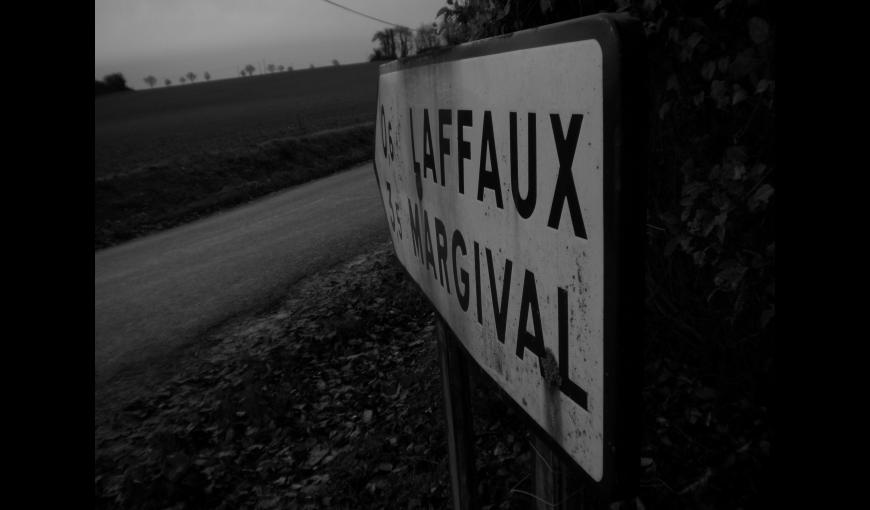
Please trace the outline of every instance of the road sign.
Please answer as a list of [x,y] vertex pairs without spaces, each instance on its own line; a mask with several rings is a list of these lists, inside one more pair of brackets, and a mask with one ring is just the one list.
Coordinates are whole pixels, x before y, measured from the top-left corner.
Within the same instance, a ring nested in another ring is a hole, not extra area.
[[576,464],[597,482],[612,485],[637,466],[637,325],[640,318],[642,230],[643,119],[638,27],[620,16],[598,15],[455,47],[436,54],[389,63],[381,67],[375,143],[375,171],[397,257],[474,360]]

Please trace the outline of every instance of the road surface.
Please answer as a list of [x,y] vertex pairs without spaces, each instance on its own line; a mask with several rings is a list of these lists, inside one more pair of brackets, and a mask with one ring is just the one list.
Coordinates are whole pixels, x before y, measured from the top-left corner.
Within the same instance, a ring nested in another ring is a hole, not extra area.
[[293,188],[221,214],[95,253],[95,385],[100,385],[124,368],[138,365],[190,342],[207,329],[235,315],[262,307],[285,293],[289,285],[305,276],[350,258],[388,239],[387,225],[370,163],[359,167]]

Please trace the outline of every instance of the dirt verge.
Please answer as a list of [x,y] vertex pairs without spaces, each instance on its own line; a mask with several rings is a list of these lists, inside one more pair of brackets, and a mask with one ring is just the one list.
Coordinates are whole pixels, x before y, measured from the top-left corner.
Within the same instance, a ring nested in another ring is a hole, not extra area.
[[[216,331],[174,367],[177,375],[153,386],[127,381],[129,391],[98,401],[95,419],[95,496],[97,508],[441,508],[449,505],[450,494],[442,397],[432,311],[401,270],[388,244],[371,253],[296,285],[285,301],[258,317],[236,321]],[[510,408],[494,398],[481,398],[475,412],[480,479],[479,495],[492,508],[521,508],[528,499],[519,490],[530,491],[531,448],[517,417]],[[477,392],[492,392],[482,380]]]
[[[445,508],[451,506],[442,397],[432,309],[406,277],[387,244],[373,252],[296,284],[283,301],[256,317],[235,320],[215,330],[174,362],[172,377],[159,374],[124,381],[126,390],[95,395],[95,507],[140,509],[229,508]],[[644,413],[639,508],[765,508],[762,498],[770,496],[772,439],[766,401],[752,393],[752,378],[739,382],[741,372],[719,383],[672,349],[675,342],[668,320],[648,310],[643,393]],[[534,502],[532,437],[502,392],[486,380],[476,375],[472,399],[479,500],[483,509],[531,508]]]

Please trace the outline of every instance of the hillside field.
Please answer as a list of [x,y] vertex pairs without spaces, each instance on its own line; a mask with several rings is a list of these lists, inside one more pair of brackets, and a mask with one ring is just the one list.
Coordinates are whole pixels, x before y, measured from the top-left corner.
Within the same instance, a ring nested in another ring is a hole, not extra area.
[[363,63],[164,87],[95,97],[95,250],[173,226],[301,182],[347,168],[371,158],[377,97],[378,63]]
[[375,120],[378,68],[377,63],[363,63],[189,84],[156,87],[131,93],[112,94],[95,98],[95,178],[154,163],[173,156],[245,146],[269,139],[291,137],[322,130]]

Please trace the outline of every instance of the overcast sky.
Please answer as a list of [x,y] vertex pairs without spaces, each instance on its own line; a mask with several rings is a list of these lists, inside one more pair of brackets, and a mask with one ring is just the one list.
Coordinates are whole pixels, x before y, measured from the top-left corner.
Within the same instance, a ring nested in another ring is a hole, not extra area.
[[[259,70],[262,62],[299,68],[329,65],[334,58],[343,63],[365,62],[375,46],[371,41],[374,32],[389,26],[341,9],[320,0],[95,0],[95,80],[115,71],[123,73],[130,87],[146,88],[143,78],[150,74],[158,78],[160,85],[166,77],[177,83],[179,77],[191,71],[201,77],[207,70],[214,79],[236,77],[245,64],[254,64]],[[433,23],[438,10],[446,4],[446,0],[333,0],[338,3],[378,18],[415,28],[424,23]]]

